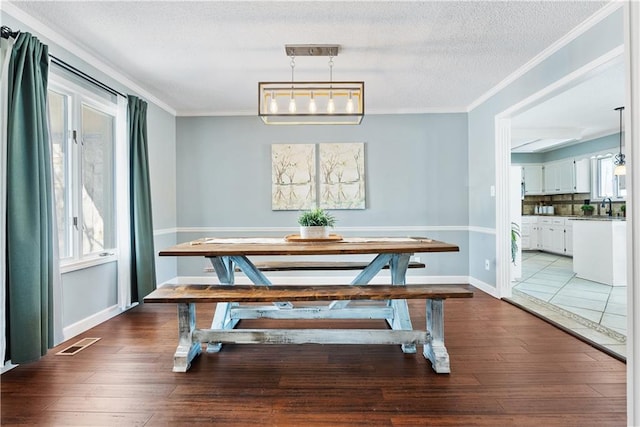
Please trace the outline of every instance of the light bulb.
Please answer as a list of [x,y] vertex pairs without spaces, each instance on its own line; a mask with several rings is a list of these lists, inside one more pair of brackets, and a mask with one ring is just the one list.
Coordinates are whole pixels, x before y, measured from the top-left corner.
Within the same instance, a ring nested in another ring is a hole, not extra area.
[[354,112],[354,105],[351,92],[350,91],[349,96],[346,106],[346,112],[350,114]]
[[327,111],[330,115],[331,114],[335,113],[335,106],[334,101],[332,97],[332,95],[330,95],[327,106]]
[[614,175],[617,176],[626,175],[626,165],[624,164],[619,164],[621,165],[617,165],[614,170]]
[[310,97],[309,108],[308,106],[309,111],[311,114],[315,114],[317,111],[317,106],[314,97],[313,93],[311,93]]
[[297,107],[296,109],[296,104],[295,100],[292,95],[292,97],[290,98],[288,110],[290,114],[291,113],[296,113]]
[[274,114],[278,112],[278,106],[275,97],[274,93],[272,91],[271,96],[271,100],[269,106],[270,113]]

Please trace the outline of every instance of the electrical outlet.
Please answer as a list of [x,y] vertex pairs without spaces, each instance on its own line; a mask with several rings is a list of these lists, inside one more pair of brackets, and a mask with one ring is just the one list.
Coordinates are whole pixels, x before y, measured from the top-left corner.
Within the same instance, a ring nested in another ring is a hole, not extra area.
[[488,272],[490,269],[490,262],[487,258],[485,261],[485,268]]

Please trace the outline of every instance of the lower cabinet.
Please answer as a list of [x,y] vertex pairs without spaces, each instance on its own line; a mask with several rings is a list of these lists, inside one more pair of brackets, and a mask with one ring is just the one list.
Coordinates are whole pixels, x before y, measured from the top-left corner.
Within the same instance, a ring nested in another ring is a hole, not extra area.
[[573,251],[572,244],[572,228],[571,221],[564,217],[524,216],[522,223],[522,250],[540,250],[565,255],[572,255]]
[[522,250],[538,250],[538,237],[537,218],[539,217],[533,216],[523,216],[521,220],[521,240]]

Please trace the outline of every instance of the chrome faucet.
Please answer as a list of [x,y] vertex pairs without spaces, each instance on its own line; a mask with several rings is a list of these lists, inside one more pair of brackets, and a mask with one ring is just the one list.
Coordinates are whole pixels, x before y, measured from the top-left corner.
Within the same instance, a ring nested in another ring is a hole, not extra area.
[[605,213],[609,216],[612,216],[613,211],[612,210],[612,202],[611,198],[606,198],[602,200],[602,202],[601,207],[605,207],[605,203],[608,199],[608,209]]

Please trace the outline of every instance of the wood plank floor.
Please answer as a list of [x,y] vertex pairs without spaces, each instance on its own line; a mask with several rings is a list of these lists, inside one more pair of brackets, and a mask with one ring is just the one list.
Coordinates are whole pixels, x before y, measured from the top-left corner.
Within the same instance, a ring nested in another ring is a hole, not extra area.
[[[519,309],[475,290],[474,299],[446,301],[445,337],[451,358],[451,375],[435,374],[421,354],[406,355],[397,346],[303,345],[227,345],[220,354],[201,354],[188,373],[171,373],[177,326],[175,305],[148,304],[125,313],[50,351],[48,355],[35,364],[22,365],[1,376],[1,425],[163,426],[192,425],[263,426],[427,426],[626,426],[626,365]],[[53,354],[84,337],[101,337],[101,340],[74,356],[60,356]],[[198,327],[208,327],[213,310],[211,304],[198,306]],[[424,303],[413,301],[409,303],[415,326],[424,323]],[[242,322],[243,328],[259,325],[282,326],[290,322],[262,320]],[[348,322],[367,327],[384,327],[383,321]],[[344,322],[329,325],[344,327]]]

